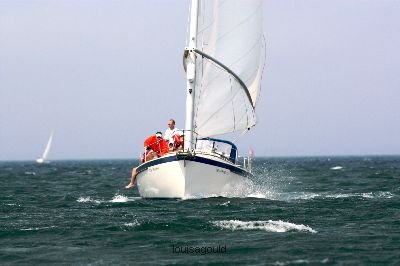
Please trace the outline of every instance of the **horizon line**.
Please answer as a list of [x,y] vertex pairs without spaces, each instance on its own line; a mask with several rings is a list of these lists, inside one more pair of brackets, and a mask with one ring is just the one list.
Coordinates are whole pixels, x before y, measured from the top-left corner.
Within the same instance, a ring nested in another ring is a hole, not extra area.
[[[400,154],[343,154],[327,155],[321,154],[319,155],[263,155],[253,157],[255,158],[272,158],[270,159],[277,158],[300,158],[321,157],[325,157],[323,158],[330,157],[396,157],[400,156]],[[127,158],[69,158],[55,159],[49,160],[49,162],[56,161],[92,161],[99,160],[97,161],[106,160],[129,160],[136,161],[140,158],[131,158],[125,157]],[[36,162],[36,159],[0,159],[0,162]],[[244,157],[243,155],[238,157]]]

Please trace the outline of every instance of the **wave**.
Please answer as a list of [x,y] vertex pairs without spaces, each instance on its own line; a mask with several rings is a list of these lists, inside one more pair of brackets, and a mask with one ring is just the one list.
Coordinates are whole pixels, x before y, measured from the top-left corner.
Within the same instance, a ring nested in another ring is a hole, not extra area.
[[[396,195],[388,191],[367,192],[351,193],[342,193],[322,192],[318,193],[314,192],[282,192],[282,193],[270,191],[268,192],[252,192],[247,194],[237,195],[222,195],[223,198],[250,198],[263,199],[277,201],[282,201],[289,202],[301,200],[326,199],[355,198],[378,199],[389,199],[395,197]],[[185,200],[202,199],[207,198],[218,197],[222,197],[217,195],[202,195],[200,196],[188,196],[183,199]],[[227,204],[220,204],[223,205],[229,205]]]
[[251,193],[247,195],[246,196],[246,197],[251,198],[266,198],[269,196],[261,193]]
[[391,192],[385,191],[380,191],[376,192],[372,192],[356,193],[344,193],[334,194],[330,194],[323,196],[326,198],[342,198],[359,197],[366,198],[370,199],[383,198],[389,199],[394,197],[394,196]]
[[116,194],[110,202],[116,203],[120,203],[127,202],[129,200],[128,197],[124,196],[125,195],[120,195]]
[[31,175],[35,176],[36,174],[37,173],[32,171],[28,171],[23,173],[26,175]]
[[90,197],[79,197],[77,200],[77,202],[84,203],[90,202],[97,203],[97,204],[101,203],[101,201],[93,199]]
[[288,222],[280,221],[282,220],[276,221],[271,220],[265,221],[251,221],[229,220],[224,220],[220,221],[216,221],[212,222],[213,225],[218,227],[222,229],[226,229],[234,231],[239,230],[259,230],[271,232],[278,232],[299,231],[303,231],[313,233],[317,233],[317,231],[308,226],[301,224],[300,225]]
[[16,203],[7,203],[3,205],[10,206],[16,206],[21,207],[21,205]]
[[82,203],[94,203],[99,204],[108,202],[111,203],[124,203],[130,201],[134,201],[138,199],[141,199],[141,197],[128,197],[124,195],[115,194],[112,199],[107,201],[105,200],[98,200],[91,197],[90,196],[86,197],[82,196],[77,199],[76,201]]
[[135,221],[128,223],[126,223],[122,224],[126,227],[135,227],[140,225],[140,224],[136,219]]
[[337,199],[344,198],[356,198],[379,199],[389,199],[394,197],[395,195],[388,191],[379,191],[375,192],[371,192],[349,193],[330,193],[322,192],[324,193],[302,192],[298,192],[276,193],[269,193],[265,194],[261,193],[250,194],[245,197],[252,198],[262,198],[271,200],[286,201],[304,200],[321,199],[328,199],[333,198]]
[[276,261],[273,265],[281,266],[297,264],[302,264],[300,265],[308,264],[312,264],[314,265],[325,264],[329,262],[330,262],[328,258],[324,258],[323,260],[315,260],[303,259],[299,259],[291,261]]
[[55,226],[49,226],[45,227],[41,227],[29,228],[19,229],[22,231],[36,231],[48,229],[57,227]]
[[240,184],[235,184],[235,186],[228,186],[227,191],[220,194],[208,194],[186,195],[184,196],[183,200],[201,199],[208,198],[218,197],[229,198],[254,198],[271,199],[275,199],[276,192],[273,186],[269,186],[254,184],[252,180],[245,180]]
[[221,204],[218,205],[222,206],[228,206],[230,203],[230,201],[226,201],[228,202],[225,202]]

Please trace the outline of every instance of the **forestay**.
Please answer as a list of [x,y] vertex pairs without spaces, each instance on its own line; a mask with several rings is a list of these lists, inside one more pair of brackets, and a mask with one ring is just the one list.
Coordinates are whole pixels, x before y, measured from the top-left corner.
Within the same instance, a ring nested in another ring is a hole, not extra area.
[[256,125],[255,108],[260,89],[260,84],[265,56],[265,47],[262,28],[262,0],[231,0],[227,1],[217,0],[198,0],[198,19],[196,45],[196,67],[195,90],[194,121],[194,130],[202,137],[206,137],[244,130]]

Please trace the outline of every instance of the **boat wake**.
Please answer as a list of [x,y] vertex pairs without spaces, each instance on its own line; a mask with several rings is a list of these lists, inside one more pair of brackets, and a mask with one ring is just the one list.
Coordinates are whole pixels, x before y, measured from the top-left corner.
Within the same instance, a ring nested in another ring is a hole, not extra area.
[[349,198],[370,199],[390,199],[399,195],[397,193],[393,193],[389,191],[381,191],[349,192],[346,193],[342,192],[329,191],[319,192],[297,191],[287,191],[290,187],[291,183],[295,181],[295,177],[282,174],[278,172],[272,176],[265,173],[253,180],[252,179],[248,179],[238,184],[227,192],[220,195],[186,195],[184,199],[197,199],[214,197],[237,198],[247,198],[264,199],[268,200],[289,202],[303,200],[320,200]]
[[389,199],[394,197],[395,195],[388,191],[378,191],[376,192],[350,193],[324,193],[302,192],[281,192],[255,193],[247,195],[247,197],[252,198],[262,198],[271,200],[284,201],[290,202],[291,201],[303,200],[324,199],[330,199],[353,198],[378,199]]
[[356,193],[344,193],[332,194],[322,195],[322,197],[329,198],[340,198],[359,197],[371,199],[379,199],[384,198],[389,199],[394,197],[394,196],[391,192],[387,191],[376,191],[378,192],[374,192]]
[[[353,193],[329,193],[323,192],[319,193],[307,192],[279,192],[271,190],[269,191],[264,188],[259,188],[253,191],[247,189],[239,193],[233,193],[231,194],[227,193],[221,196],[227,198],[250,198],[263,199],[277,201],[283,201],[287,202],[303,200],[324,199],[332,199],[353,198],[376,199],[390,199],[396,196],[392,193],[388,191],[367,192]],[[201,196],[188,196],[184,198],[184,200],[191,199],[197,199],[217,197],[222,197],[217,195],[203,195]]]
[[248,179],[249,180],[243,180],[237,183],[226,188],[226,192],[219,194],[220,195],[214,194],[205,194],[189,195],[185,195],[184,200],[191,199],[198,199],[218,197],[231,198],[259,198],[270,199],[274,200],[276,198],[277,192],[275,192],[274,186],[262,184],[255,184],[252,180]]
[[288,222],[280,221],[282,220],[275,221],[271,220],[265,221],[251,221],[229,220],[224,220],[220,221],[216,221],[212,222],[213,225],[222,229],[230,230],[234,231],[239,230],[260,230],[270,232],[275,232],[279,233],[293,231],[317,233],[317,231],[308,226],[301,224],[300,225]]

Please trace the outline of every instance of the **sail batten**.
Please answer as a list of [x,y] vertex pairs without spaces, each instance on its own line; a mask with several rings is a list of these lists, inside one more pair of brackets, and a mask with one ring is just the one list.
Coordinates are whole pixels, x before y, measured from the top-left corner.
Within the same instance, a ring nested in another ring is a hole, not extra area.
[[198,0],[198,7],[196,45],[193,51],[197,54],[195,63],[196,69],[195,77],[194,114],[193,130],[197,132],[200,137],[209,137],[248,129],[256,125],[256,119],[255,108],[260,89],[261,77],[265,56],[265,46],[262,28],[262,0]]

